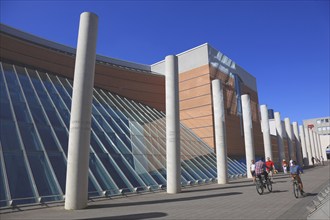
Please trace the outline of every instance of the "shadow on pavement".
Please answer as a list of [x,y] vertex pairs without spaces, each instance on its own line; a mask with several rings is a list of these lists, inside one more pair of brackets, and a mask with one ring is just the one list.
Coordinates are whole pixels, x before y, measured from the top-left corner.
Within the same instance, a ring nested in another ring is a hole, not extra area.
[[185,190],[181,192],[184,193],[195,192],[210,191],[215,190],[228,189],[235,188],[248,187],[253,186],[256,184],[252,183],[252,180],[250,180],[251,184],[238,185],[232,186],[223,186],[214,188],[200,189]]
[[285,183],[289,181],[274,181],[273,184],[281,183]]
[[130,206],[145,205],[156,204],[174,202],[178,202],[194,200],[202,199],[206,199],[214,197],[230,196],[235,195],[244,194],[240,192],[232,192],[230,193],[222,193],[210,195],[206,195],[189,197],[183,198],[169,199],[155,200],[147,201],[133,202],[129,203],[125,202],[126,203],[107,204],[94,204],[96,205],[91,204],[91,205],[86,208],[88,209],[109,208],[112,207],[121,207]]
[[288,190],[273,190],[272,193],[277,193],[288,192]]
[[303,196],[303,197],[314,196],[318,195],[318,193],[307,193],[305,192]]
[[286,179],[291,177],[288,175],[285,176],[279,176],[273,177],[274,180],[279,179]]
[[167,214],[162,212],[151,212],[149,213],[145,213],[133,214],[127,215],[113,216],[105,217],[93,218],[89,218],[79,219],[82,220],[92,219],[95,220],[118,220],[116,219],[123,220],[137,220],[148,219],[159,218],[167,216]]

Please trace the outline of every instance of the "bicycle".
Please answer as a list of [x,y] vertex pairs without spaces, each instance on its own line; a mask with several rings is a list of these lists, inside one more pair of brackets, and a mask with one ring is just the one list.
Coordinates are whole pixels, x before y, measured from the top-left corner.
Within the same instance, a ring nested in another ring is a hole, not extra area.
[[295,175],[293,182],[292,180],[293,184],[293,193],[296,199],[297,198],[301,195],[302,196],[303,196],[303,192],[302,194],[301,189],[297,179],[296,180],[296,176]]
[[272,193],[272,182],[269,177],[266,181],[265,179],[263,175],[262,175],[261,179],[259,178],[257,179],[256,184],[256,189],[258,194],[261,195],[264,193],[264,188],[268,187],[267,188],[270,193],[271,191]]

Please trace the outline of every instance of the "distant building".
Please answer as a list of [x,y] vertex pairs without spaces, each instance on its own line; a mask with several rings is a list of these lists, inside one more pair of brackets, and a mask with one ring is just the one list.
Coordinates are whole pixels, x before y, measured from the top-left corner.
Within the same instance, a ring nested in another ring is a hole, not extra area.
[[303,121],[304,127],[308,127],[310,128],[318,134],[320,135],[320,138],[322,150],[323,155],[327,155],[327,158],[330,159],[330,117],[328,116],[329,117],[324,117],[309,119],[307,119]]

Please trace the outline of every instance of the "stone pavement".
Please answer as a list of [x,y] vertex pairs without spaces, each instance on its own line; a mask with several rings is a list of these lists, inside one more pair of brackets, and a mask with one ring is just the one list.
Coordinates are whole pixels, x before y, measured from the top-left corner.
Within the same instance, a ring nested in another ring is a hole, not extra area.
[[273,192],[269,193],[267,189],[263,195],[258,195],[254,185],[250,179],[236,179],[225,185],[211,184],[186,188],[179,194],[171,195],[164,192],[133,195],[117,198],[98,199],[94,201],[90,201],[87,209],[75,211],[65,211],[62,203],[45,206],[35,206],[22,208],[13,210],[9,209],[1,210],[0,215],[1,220],[10,219],[90,219],[103,220],[126,219],[130,220],[151,219],[262,219],[307,219],[309,212],[306,207],[311,204],[313,199],[329,182],[329,165],[324,166],[317,166],[306,170],[302,177],[306,197],[296,199],[293,194],[291,180],[288,175],[278,174],[274,176]]

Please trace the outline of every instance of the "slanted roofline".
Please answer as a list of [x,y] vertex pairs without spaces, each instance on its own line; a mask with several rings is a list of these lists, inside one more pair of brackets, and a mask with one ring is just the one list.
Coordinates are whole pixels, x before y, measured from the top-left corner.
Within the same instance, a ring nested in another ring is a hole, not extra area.
[[[4,33],[13,37],[27,41],[33,44],[35,44],[39,46],[45,47],[48,49],[52,50],[69,55],[74,57],[76,53],[76,49],[68,46],[44,39],[28,33],[19,30],[11,27],[4,24],[0,24],[0,32]],[[108,57],[100,55],[96,55],[96,62],[99,63],[103,63],[112,65],[117,66],[123,68],[128,68],[134,70],[139,70],[145,72],[150,72],[151,74],[151,67],[148,65],[140,64]]]
[[[177,54],[179,63],[179,73],[185,72],[205,65],[209,65],[217,69],[226,74],[237,74],[246,86],[257,92],[256,78],[250,74],[225,55],[213,47],[208,43],[203,44],[183,52]],[[0,32],[8,35],[54,51],[74,57],[76,53],[76,49],[38,37],[34,35],[13,28],[4,24],[0,24]],[[124,69],[129,69],[138,72],[160,75],[164,75],[165,71],[164,59],[163,60],[151,65],[135,63],[123,60],[108,57],[100,55],[96,55],[96,63],[118,67]]]

